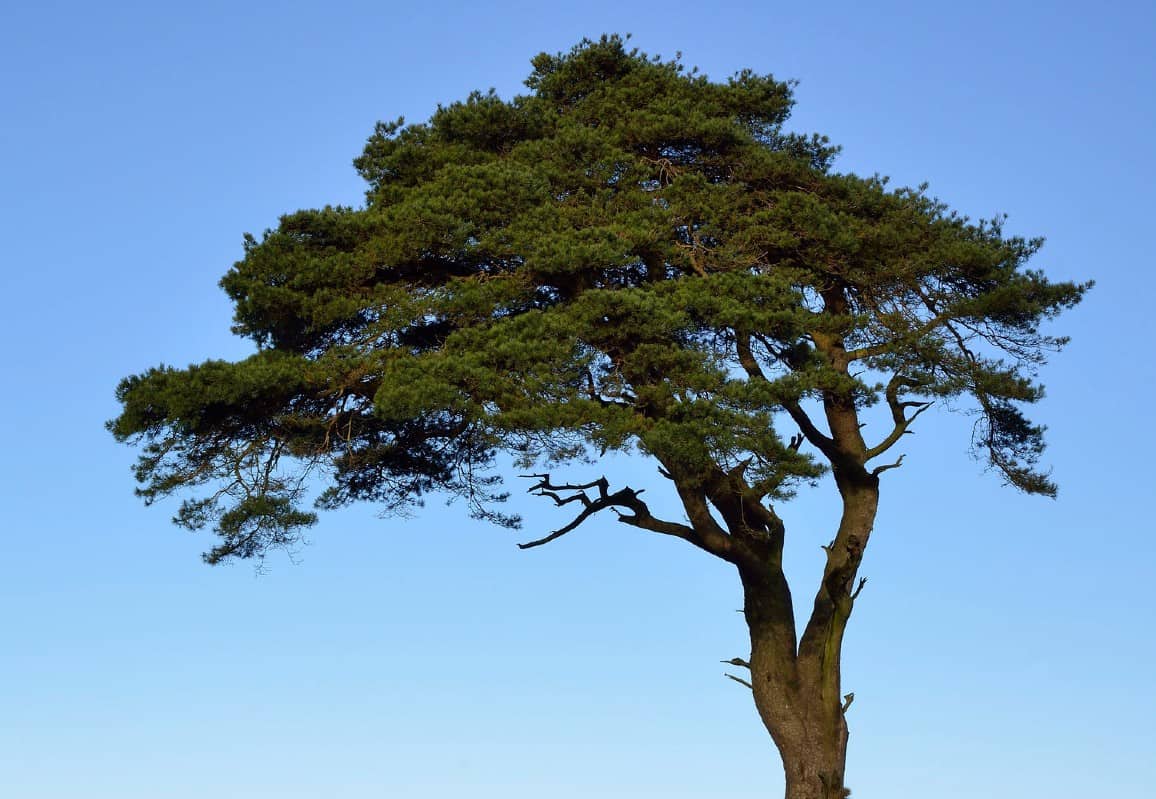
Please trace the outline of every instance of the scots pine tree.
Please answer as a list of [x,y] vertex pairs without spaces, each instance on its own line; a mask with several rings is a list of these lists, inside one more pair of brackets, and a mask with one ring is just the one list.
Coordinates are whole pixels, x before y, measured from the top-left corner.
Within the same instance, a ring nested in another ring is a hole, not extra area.
[[[534,490],[572,514],[560,529],[521,546],[546,545],[603,512],[616,523],[677,539],[733,566],[744,593],[751,654],[731,662],[748,670],[754,703],[782,758],[788,799],[842,798],[848,731],[840,675],[841,644],[861,583],[857,573],[872,531],[882,484],[900,463],[893,450],[922,412],[947,400],[976,412],[974,448],[1010,486],[1050,496],[1056,488],[1038,466],[1043,432],[1022,410],[1042,396],[1035,369],[1065,341],[1041,331],[1041,324],[1079,301],[1087,285],[1053,282],[1026,265],[1041,243],[1005,234],[1000,220],[969,221],[919,189],[891,189],[883,179],[839,173],[827,139],[786,132],[792,85],[745,70],[720,84],[607,37],[561,54],[536,56],[525,94],[506,102],[491,91],[439,108],[426,123],[380,123],[355,164],[368,186],[364,206],[297,211],[259,238],[245,237],[243,257],[220,282],[236,306],[234,331],[256,343],[256,353],[240,362],[210,361],[185,368],[158,367],[121,381],[114,436],[142,447],[136,473],[145,502],[180,493],[179,525],[217,534],[207,562],[253,557],[293,544],[321,510],[361,501],[400,511],[434,492],[460,499],[475,517],[512,527],[520,520],[502,510],[501,468],[536,469]],[[776,509],[801,482],[833,479],[842,505],[819,584],[791,591],[781,565],[786,528]],[[653,500],[589,474],[589,461],[615,450],[648,460],[670,486],[669,497]],[[863,410],[878,405],[890,428],[871,438],[862,422]],[[812,604],[806,625],[797,630],[793,603],[801,589]]]

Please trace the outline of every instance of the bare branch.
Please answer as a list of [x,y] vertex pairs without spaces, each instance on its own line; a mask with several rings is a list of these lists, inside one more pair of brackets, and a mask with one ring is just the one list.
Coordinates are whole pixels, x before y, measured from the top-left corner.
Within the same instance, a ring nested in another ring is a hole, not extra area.
[[539,478],[540,482],[526,490],[532,492],[543,489],[547,489],[551,491],[559,491],[570,490],[583,491],[592,488],[599,487],[603,494],[608,486],[608,482],[605,477],[583,484],[563,484],[555,485],[550,483],[550,473],[543,473],[539,474],[524,474],[519,476],[525,478]]
[[845,713],[851,705],[854,700],[855,696],[854,692],[850,692],[844,696],[844,701],[841,708],[842,712]]
[[591,503],[590,499],[582,492],[564,498],[555,492],[542,489],[535,492],[535,496],[544,496],[550,498],[554,501],[556,506],[562,506],[577,501],[582,502],[587,508]]
[[728,673],[724,673],[724,676],[753,690],[753,684],[746,680],[736,676]]
[[857,588],[851,593],[851,598],[853,602],[856,599],[862,591],[867,582],[867,577],[861,577],[858,584]]
[[[574,520],[565,526],[540,539],[518,545],[520,549],[527,549],[546,544],[566,534],[579,526],[592,515],[610,506],[608,490],[608,482],[605,477],[583,484],[560,484],[556,485],[551,482],[549,473],[526,475],[524,476],[539,478],[539,482],[529,488],[528,492],[552,499],[558,507],[574,502],[581,502],[584,508]],[[593,500],[584,492],[592,488],[598,488],[599,497]],[[573,495],[566,497],[561,496],[560,491],[575,491]]]
[[895,462],[888,464],[879,466],[872,470],[871,474],[875,477],[888,470],[900,467],[905,457],[905,454],[901,454]]
[[[575,529],[592,516],[603,510],[609,509],[616,513],[620,522],[643,529],[684,539],[718,555],[706,546],[690,526],[662,520],[654,517],[639,496],[643,491],[626,487],[613,493],[609,492],[609,482],[604,476],[588,483],[574,484],[553,484],[549,474],[522,475],[539,481],[527,490],[533,494],[550,498],[558,507],[574,502],[582,503],[583,509],[573,521],[545,537],[518,545],[520,549],[527,549],[547,544]],[[585,492],[596,487],[598,494],[593,498]],[[561,494],[566,491],[576,492],[568,497]],[[626,509],[630,513],[623,513],[619,508]]]
[[719,661],[722,663],[733,665],[745,668],[749,670],[751,667],[749,662],[741,658],[735,657],[735,658]]
[[528,549],[546,544],[556,539],[578,527],[589,517],[606,506],[595,507],[596,503],[590,503],[585,510],[569,524],[553,532],[546,537],[525,543],[517,544],[520,549]]

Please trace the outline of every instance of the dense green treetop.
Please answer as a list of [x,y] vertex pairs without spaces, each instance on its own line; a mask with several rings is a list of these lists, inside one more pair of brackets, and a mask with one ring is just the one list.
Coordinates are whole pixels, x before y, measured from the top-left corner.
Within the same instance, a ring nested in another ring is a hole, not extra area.
[[[826,468],[868,463],[895,445],[925,404],[948,398],[978,414],[974,446],[1009,483],[1030,492],[1052,494],[1055,487],[1037,467],[1043,433],[1020,410],[1041,397],[1034,368],[1064,341],[1041,332],[1040,323],[1078,301],[1086,286],[1051,282],[1025,265],[1041,243],[1004,234],[1000,220],[970,222],[918,189],[890,189],[884,179],[837,173],[827,139],[786,133],[792,85],[746,71],[718,84],[673,62],[647,57],[610,37],[534,59],[528,94],[507,101],[483,92],[437,110],[426,124],[380,123],[355,164],[368,184],[364,208],[328,207],[289,214],[261,238],[245,237],[244,256],[220,282],[236,306],[234,331],[255,341],[258,352],[239,362],[211,361],[181,369],[162,366],[123,380],[117,392],[124,411],[109,426],[118,439],[143,443],[137,474],[146,501],[191,488],[176,520],[191,528],[213,525],[221,541],[205,558],[250,557],[293,542],[315,513],[300,506],[309,475],[323,482],[320,508],[365,499],[398,510],[435,491],[463,498],[475,514],[511,526],[517,519],[500,513],[495,460],[504,453],[544,466],[634,448],[654,458],[689,509],[724,479],[748,501],[765,508]],[[847,448],[812,409],[817,401],[888,407],[895,426],[877,440]],[[616,495],[623,522],[681,536],[682,525],[659,522],[632,492]]]

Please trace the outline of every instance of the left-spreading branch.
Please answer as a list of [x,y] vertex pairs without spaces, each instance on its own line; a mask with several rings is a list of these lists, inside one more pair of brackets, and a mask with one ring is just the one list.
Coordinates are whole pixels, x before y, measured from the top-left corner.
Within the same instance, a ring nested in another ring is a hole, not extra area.
[[570,523],[542,538],[517,545],[523,550],[549,543],[575,529],[592,516],[601,511],[609,509],[615,512],[620,522],[651,531],[681,538],[703,547],[691,526],[657,519],[651,514],[648,507],[638,496],[642,491],[626,487],[611,493],[608,479],[603,476],[592,482],[579,484],[553,484],[549,473],[522,476],[539,480],[527,490],[534,495],[550,498],[559,507],[576,502],[582,506],[582,510]]

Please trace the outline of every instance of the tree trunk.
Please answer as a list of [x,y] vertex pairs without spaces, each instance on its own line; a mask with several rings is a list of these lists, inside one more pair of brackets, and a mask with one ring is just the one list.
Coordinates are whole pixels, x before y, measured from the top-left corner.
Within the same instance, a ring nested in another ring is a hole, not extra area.
[[786,799],[843,799],[847,794],[844,787],[844,778],[848,733],[842,701],[839,695],[839,676],[837,666],[817,679],[799,667],[792,640],[789,655],[784,657],[782,630],[766,624],[758,610],[771,600],[759,586],[747,585],[746,601],[748,621],[755,621],[751,628],[752,654],[750,662],[753,691],[756,707],[781,756],[786,778]]
[[843,799],[849,794],[844,785],[844,778],[848,732],[840,711],[836,719],[827,718],[809,728],[810,740],[794,741],[780,747],[786,778],[786,799]]
[[848,704],[841,687],[841,654],[843,635],[857,595],[854,583],[865,545],[873,526],[878,497],[878,480],[864,472],[858,481],[840,480],[845,508],[836,537],[826,548],[828,560],[810,620],[797,646],[789,589],[778,563],[769,563],[765,569],[740,569],[744,590],[744,611],[751,635],[751,683],[756,707],[781,756],[786,776],[786,799],[844,799],[849,793],[844,782],[848,732],[845,714]]
[[823,686],[802,678],[793,658],[786,663],[772,651],[773,641],[757,642],[753,633],[751,640],[750,674],[758,713],[779,750],[786,776],[786,799],[843,799],[846,795],[843,782],[847,752],[847,726],[842,702],[838,697],[838,674],[828,674]]

